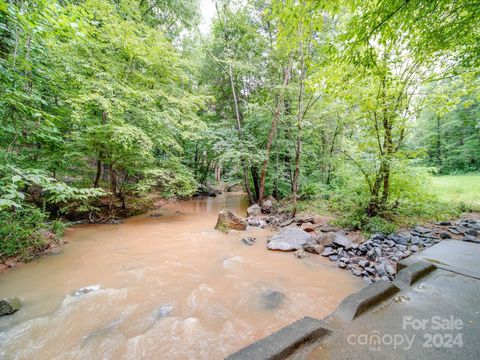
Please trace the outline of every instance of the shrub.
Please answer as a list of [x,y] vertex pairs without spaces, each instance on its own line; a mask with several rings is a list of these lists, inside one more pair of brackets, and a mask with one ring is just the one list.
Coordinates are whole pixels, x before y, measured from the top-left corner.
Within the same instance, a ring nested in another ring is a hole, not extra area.
[[144,177],[135,188],[139,194],[144,194],[150,191],[155,190],[160,192],[162,196],[169,198],[175,197],[186,198],[192,195],[196,191],[198,186],[191,171],[184,165],[180,163],[178,159],[169,159],[161,164],[158,168],[149,169],[144,172]]
[[47,222],[47,216],[41,209],[31,206],[25,206],[14,211],[0,211],[0,260],[15,256],[23,260],[29,260],[39,253],[45,251],[52,243],[56,244],[60,242],[59,236],[63,235],[65,225],[59,221],[55,221],[49,224]]
[[321,196],[325,191],[321,183],[317,182],[308,182],[304,184],[302,184],[302,185],[299,192],[299,198],[302,200],[308,200],[317,198]]
[[386,209],[376,217],[368,217],[365,210],[370,199],[370,193],[362,174],[349,164],[345,164],[339,169],[332,185],[330,201],[331,208],[342,215],[337,223],[342,226],[362,230],[368,233],[380,232],[387,233],[395,231],[396,225],[403,224],[407,221],[414,222],[420,219],[440,219],[452,217],[458,214],[458,209],[440,202],[428,189],[428,180],[429,174],[427,169],[411,167],[406,161],[400,161],[392,168],[396,170],[391,173],[390,196]]

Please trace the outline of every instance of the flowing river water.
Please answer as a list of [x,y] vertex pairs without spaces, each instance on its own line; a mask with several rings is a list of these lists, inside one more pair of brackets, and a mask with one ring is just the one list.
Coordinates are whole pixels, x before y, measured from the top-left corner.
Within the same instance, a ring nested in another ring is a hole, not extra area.
[[[362,281],[319,255],[300,260],[291,253],[268,251],[264,245],[271,231],[253,228],[243,232],[222,233],[213,229],[219,209],[228,208],[244,216],[247,204],[242,194],[228,194],[214,198],[200,199],[170,204],[149,213],[127,219],[121,225],[80,225],[68,229],[65,236],[69,242],[59,254],[47,256],[0,275],[0,297],[18,296],[25,306],[14,315],[0,317],[0,359],[219,359],[304,316],[322,317],[332,312],[343,298],[364,286]],[[257,237],[257,243],[247,247],[239,240],[246,236]],[[162,214],[155,218],[149,214]]]

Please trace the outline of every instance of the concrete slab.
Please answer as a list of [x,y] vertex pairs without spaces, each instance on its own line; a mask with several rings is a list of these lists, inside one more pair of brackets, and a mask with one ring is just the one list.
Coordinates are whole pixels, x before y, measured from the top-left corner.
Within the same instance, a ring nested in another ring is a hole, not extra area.
[[480,278],[480,244],[456,240],[445,240],[425,250],[407,258],[398,263],[398,271],[421,260],[429,262],[440,268],[477,278]]
[[[478,360],[480,356],[480,342],[478,341],[480,332],[480,280],[454,273],[438,268],[420,280],[413,286],[396,294],[387,301],[349,323],[343,323],[331,317],[325,326],[331,330],[330,335],[291,356],[290,359],[351,359],[359,360],[382,359],[436,359],[440,360],[449,359]],[[443,329],[438,329],[438,324],[445,324]]]
[[356,293],[351,295],[344,299],[337,309],[335,315],[347,322],[351,321],[363,313],[372,308],[385,299],[391,296],[399,290],[394,284],[382,281],[373,284]]
[[302,346],[317,339],[328,332],[323,326],[322,322],[316,319],[309,317],[305,317],[254,343],[227,357],[226,360],[245,360],[249,359],[262,360],[277,360],[284,359],[290,355],[297,349]]
[[434,264],[428,262],[422,261],[418,261],[400,271],[397,276],[394,282],[397,286],[401,287],[406,285],[409,286],[437,268]]

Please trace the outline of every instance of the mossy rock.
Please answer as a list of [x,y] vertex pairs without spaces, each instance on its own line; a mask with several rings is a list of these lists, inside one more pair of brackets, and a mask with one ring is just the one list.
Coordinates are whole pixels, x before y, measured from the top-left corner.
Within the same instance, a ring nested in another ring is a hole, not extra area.
[[246,230],[247,224],[246,220],[238,216],[230,210],[223,210],[219,212],[217,223],[215,229],[225,232],[229,230]]
[[15,297],[11,298],[4,298],[0,300],[0,316],[13,314],[15,312],[19,310],[22,306],[22,304],[19,298]]

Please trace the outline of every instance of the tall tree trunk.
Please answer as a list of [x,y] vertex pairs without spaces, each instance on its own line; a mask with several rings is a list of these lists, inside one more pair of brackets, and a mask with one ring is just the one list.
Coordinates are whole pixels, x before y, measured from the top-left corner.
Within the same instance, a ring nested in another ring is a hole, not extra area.
[[[101,177],[102,171],[102,163],[101,158],[102,160],[103,155],[102,151],[99,151],[97,161],[97,169],[95,178],[94,183],[94,188],[98,188],[99,186],[99,182]],[[105,125],[107,122],[107,112],[104,110],[102,110],[102,125]]]
[[367,216],[372,217],[377,215],[379,211],[379,199],[382,182],[383,178],[384,168],[383,158],[379,168],[379,169],[375,178],[375,181],[370,194],[370,200],[366,210]]
[[112,194],[115,195],[117,194],[117,184],[116,173],[113,167],[114,166],[110,164],[109,167],[110,185],[110,189]]
[[194,172],[196,179],[198,175],[198,169],[199,155],[198,146],[199,145],[195,144],[195,148],[194,163]]
[[290,64],[283,70],[283,85],[280,93],[277,98],[276,106],[274,112],[269,133],[266,147],[265,152],[265,157],[261,168],[259,189],[258,193],[258,198],[260,206],[262,206],[264,201],[265,193],[265,189],[266,173],[268,165],[272,143],[276,133],[279,117],[281,116],[282,108],[284,101],[284,91],[288,84],[290,77],[290,73],[291,69]]
[[258,168],[255,166],[251,166],[251,171],[252,177],[255,193],[255,200],[259,200],[259,177]]
[[[236,122],[236,126],[239,140],[242,141],[242,131],[241,118],[238,100],[236,92],[233,74],[232,66],[233,65],[229,64],[227,69],[209,52],[213,59],[218,62],[220,66],[228,75],[230,82],[233,98],[235,112]],[[248,168],[245,159],[242,157],[240,160],[243,174],[243,178],[245,190],[247,193],[248,200],[250,204],[253,204],[254,202],[250,187],[248,173]],[[226,47],[229,48],[229,40],[227,34],[225,30],[225,25],[219,9],[217,1],[213,1],[215,6],[218,19],[221,21],[222,29],[223,34],[225,39]]]
[[326,184],[330,184],[331,181],[332,167],[333,151],[334,153],[336,139],[340,132],[338,122],[337,123],[334,132],[334,137],[333,135],[331,146],[330,146],[328,162],[327,167],[327,173]]
[[295,152],[295,167],[293,179],[293,196],[292,217],[296,215],[297,209],[297,204],[298,186],[300,171],[300,164],[302,141],[302,123],[304,115],[304,93],[305,64],[303,44],[303,26],[300,22],[299,37],[300,35],[299,48],[300,69],[299,88],[298,104],[297,125],[297,134]]
[[394,148],[393,140],[392,135],[392,123],[388,117],[384,121],[384,125],[385,137],[384,141],[385,157],[384,161],[385,163],[383,173],[383,191],[380,205],[382,210],[386,208],[390,192],[390,184],[391,164]]
[[[232,66],[233,65],[229,64],[229,75],[231,88],[233,96],[235,112],[236,120],[236,124],[238,136],[240,141],[242,140],[242,128],[238,100],[235,87],[233,76]],[[251,191],[248,176],[248,169],[244,158],[242,156],[241,160],[241,164],[243,173],[245,190],[246,190],[248,198],[250,204],[254,204],[254,199]]]
[[221,180],[221,173],[222,169],[221,165],[217,162],[215,165],[215,180],[218,184]]
[[442,165],[442,161],[441,157],[442,153],[441,146],[441,128],[440,117],[441,116],[437,115],[437,139],[436,154],[437,160],[436,162],[439,167]]
[[[98,159],[96,163],[97,163],[97,167],[96,176],[94,182],[94,188],[98,188],[99,186],[99,182],[101,177],[102,171],[102,164],[101,160]],[[101,153],[98,155],[101,156]]]

